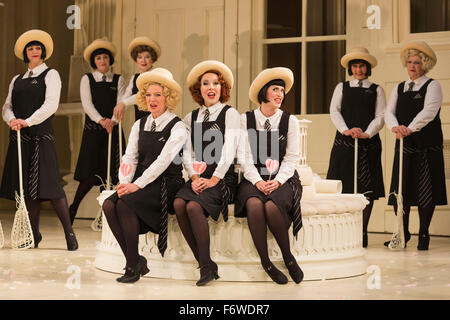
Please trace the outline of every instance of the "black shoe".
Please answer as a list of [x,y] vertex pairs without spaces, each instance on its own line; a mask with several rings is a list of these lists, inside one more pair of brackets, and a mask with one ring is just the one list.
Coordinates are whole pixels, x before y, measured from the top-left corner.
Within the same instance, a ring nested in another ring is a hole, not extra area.
[[[408,231],[409,232],[405,233],[405,249],[407,246],[407,242],[410,240],[411,236],[410,232]],[[392,241],[386,241],[385,243],[384,241],[384,246],[388,247],[390,242]]]
[[303,280],[304,276],[303,272],[295,259],[293,259],[287,263],[286,266],[293,281],[297,284],[298,284]]
[[42,236],[40,232],[39,232],[37,237],[34,238],[34,248],[38,248],[38,246],[42,239]]
[[142,256],[139,256],[139,260],[137,265],[134,267],[127,267],[123,270],[126,270],[125,274],[122,276],[116,279],[116,281],[123,283],[133,283],[139,280],[141,276],[142,276],[146,275],[149,271],[146,258]]
[[365,234],[363,233],[362,243],[362,247],[365,248],[368,246],[368,236],[366,232]]
[[72,232],[70,232],[70,233],[66,235],[67,250],[72,251],[74,251],[78,249],[78,243],[75,234]]
[[270,264],[270,265],[266,267],[263,267],[266,272],[270,277],[272,280],[278,284],[284,284],[288,283],[288,280],[286,276],[278,269],[271,263]]
[[69,212],[71,224],[73,225],[74,220],[77,212],[77,210],[74,206],[73,204],[69,206]]
[[201,277],[196,283],[197,286],[202,286],[213,280],[216,280],[220,278],[218,274],[218,267],[216,263],[212,261],[211,263],[200,267],[200,271]]
[[428,250],[430,240],[430,236],[428,235],[419,235],[418,242],[417,250]]

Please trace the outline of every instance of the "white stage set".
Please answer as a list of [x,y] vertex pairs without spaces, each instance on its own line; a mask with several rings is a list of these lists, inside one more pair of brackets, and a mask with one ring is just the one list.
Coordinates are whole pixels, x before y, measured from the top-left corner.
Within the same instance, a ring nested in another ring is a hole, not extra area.
[[[368,202],[362,194],[341,194],[342,186],[341,181],[325,180],[313,173],[306,160],[307,150],[307,133],[309,120],[299,120],[301,135],[302,152],[300,162],[297,168],[303,187],[303,193],[301,201],[303,226],[295,239],[292,233],[292,226],[289,232],[292,252],[304,272],[304,280],[319,280],[349,277],[365,274],[367,266],[365,255],[365,251],[362,247],[362,211]],[[259,257],[253,243],[246,218],[234,218],[233,213],[233,205],[229,205],[229,221],[225,224],[221,217],[218,222],[210,219],[209,223],[211,239],[211,257],[218,265],[219,281],[272,281],[260,265]],[[189,280],[198,280],[199,274],[198,265],[180,230],[175,215],[169,215],[168,228],[168,246],[164,258],[160,255],[157,245],[158,235],[150,232],[139,236],[139,253],[146,257],[150,271],[146,277]],[[101,270],[122,274],[125,263],[125,259],[103,215],[101,241],[97,247],[95,266]],[[270,259],[282,271],[287,273],[278,245],[268,230],[268,243]],[[104,191],[98,198],[100,206],[113,191]]]

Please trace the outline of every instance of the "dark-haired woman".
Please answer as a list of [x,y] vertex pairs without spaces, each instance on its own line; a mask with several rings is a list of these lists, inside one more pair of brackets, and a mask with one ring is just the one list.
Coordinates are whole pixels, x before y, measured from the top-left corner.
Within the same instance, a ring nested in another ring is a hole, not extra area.
[[44,31],[35,29],[26,32],[19,37],[15,45],[14,51],[16,56],[28,65],[28,69],[25,73],[15,76],[11,82],[2,113],[4,121],[10,126],[10,139],[4,167],[0,196],[15,201],[15,192],[19,193],[19,184],[17,140],[17,130],[21,133],[23,185],[26,207],[28,211],[36,249],[43,238],[39,230],[40,202],[46,200],[50,201],[64,229],[68,251],[76,250],[78,246],[77,240],[71,225],[66,196],[61,186],[52,121],[53,115],[57,110],[59,104],[61,81],[57,71],[48,67],[44,62],[53,54],[53,42],[51,36]]
[[[207,217],[210,216],[213,220],[218,221],[221,211],[225,222],[228,218],[228,204],[233,201],[237,180],[233,162],[235,157],[239,134],[239,113],[233,108],[225,103],[229,100],[231,89],[233,85],[233,75],[229,67],[219,61],[207,60],[196,65],[189,73],[187,79],[187,84],[193,98],[201,107],[194,110],[185,117],[184,121],[190,130],[190,137],[187,141],[183,156],[183,164],[189,175],[190,179],[177,194],[174,203],[175,211],[180,228],[200,267],[200,278],[196,285],[201,286],[219,277],[217,264],[210,258],[210,237]],[[206,168],[204,172],[194,171],[193,165],[195,161],[206,163]]]
[[357,192],[363,194],[369,199],[369,203],[363,211],[363,231],[362,246],[367,248],[368,242],[367,229],[374,202],[379,198],[385,196],[381,160],[381,141],[378,132],[384,127],[385,98],[384,89],[380,86],[370,82],[368,78],[371,74],[371,70],[378,64],[375,57],[369,54],[368,49],[361,47],[356,47],[342,57],[341,64],[354,79],[337,85],[334,91],[330,105],[330,113],[331,119],[337,130],[333,147],[331,153],[327,179],[342,180],[343,193],[354,193],[354,153],[355,139],[358,138],[358,147]]
[[[124,93],[125,83],[121,76],[110,71],[110,66],[113,65],[116,49],[112,43],[104,39],[96,39],[84,50],[84,58],[90,65],[94,71],[83,76],[80,85],[80,93],[82,105],[86,115],[81,145],[77,164],[74,176],[75,180],[80,181],[73,202],[70,207],[70,212],[72,224],[82,200],[94,185],[101,185],[107,181],[108,135],[112,134],[110,169],[111,183],[115,185],[118,181],[118,173],[120,160],[117,121],[113,115],[113,109]],[[122,144],[125,149],[125,140],[122,134]]]
[[152,69],[154,64],[161,55],[161,48],[157,42],[147,37],[143,36],[133,39],[130,43],[128,49],[130,55],[135,62],[140,72],[135,74],[130,80],[124,94],[119,102],[114,109],[114,115],[117,120],[121,121],[124,115],[126,106],[130,105],[134,105],[135,113],[135,122],[149,113],[140,109],[136,104],[136,95],[138,92],[136,81],[139,75]]
[[[295,237],[302,226],[300,202],[302,188],[296,167],[300,160],[300,133],[297,118],[287,112],[280,109],[286,93],[291,89],[294,80],[292,71],[288,68],[278,67],[263,70],[254,80],[249,91],[250,99],[260,107],[241,116],[241,123],[242,133],[238,150],[238,161],[242,168],[245,179],[240,183],[236,198],[235,217],[247,217],[248,225],[263,268],[273,281],[279,284],[286,284],[289,279],[270,261],[267,245],[267,226],[274,236],[281,250],[284,262],[293,281],[298,284],[303,280],[303,273],[290,249],[288,230],[292,223]],[[266,167],[266,160],[279,162],[279,168],[273,167],[273,172]]]

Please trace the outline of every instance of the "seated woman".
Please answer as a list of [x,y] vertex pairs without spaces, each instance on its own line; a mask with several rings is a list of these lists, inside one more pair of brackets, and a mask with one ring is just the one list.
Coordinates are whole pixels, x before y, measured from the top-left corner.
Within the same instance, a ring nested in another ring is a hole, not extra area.
[[136,121],[147,115],[149,111],[143,111],[135,104],[136,96],[138,89],[136,83],[138,76],[144,72],[150,71],[153,67],[153,65],[161,55],[161,48],[157,42],[147,37],[143,36],[141,37],[137,37],[130,42],[128,49],[130,55],[135,62],[140,72],[131,77],[129,84],[121,100],[114,109],[114,115],[117,120],[121,121],[124,115],[126,106],[129,105],[134,105],[135,122]]
[[[183,164],[189,175],[190,179],[177,194],[174,204],[177,219],[181,230],[196,259],[199,263],[201,277],[196,284],[200,286],[218,278],[218,265],[210,258],[210,243],[209,228],[207,219],[208,215],[217,222],[221,211],[225,222],[228,218],[228,204],[233,201],[235,189],[237,184],[237,175],[234,171],[234,163],[239,133],[239,114],[233,107],[223,104],[229,99],[231,89],[233,85],[233,76],[231,70],[224,64],[218,61],[211,60],[198,63],[190,72],[187,78],[187,83],[193,98],[201,107],[191,112],[183,119],[190,130],[190,137],[186,143],[186,150],[183,155]],[[195,161],[202,162],[197,164],[207,168],[203,171],[193,169]]]
[[[290,250],[288,230],[292,222],[295,237],[302,226],[300,202],[302,188],[296,168],[300,160],[300,133],[297,118],[285,111],[280,110],[286,93],[291,89],[294,80],[292,71],[286,68],[280,67],[264,70],[256,77],[250,88],[250,99],[260,107],[241,116],[241,123],[242,133],[238,150],[238,162],[241,166],[245,180],[240,183],[236,197],[235,217],[247,217],[249,228],[263,268],[273,281],[279,284],[287,284],[288,278],[270,262],[267,245],[267,225],[275,238],[281,250],[284,261],[291,277],[297,284],[303,280],[303,273]],[[280,167],[272,166],[273,163],[278,163]]]
[[125,256],[126,260],[125,275],[117,279],[118,282],[129,283],[138,281],[140,277],[149,272],[146,259],[138,254],[138,244],[139,234],[150,232],[159,233],[158,247],[162,256],[167,248],[167,225],[168,213],[173,213],[173,200],[176,193],[184,183],[182,176],[181,154],[183,146],[186,140],[187,130],[184,123],[173,113],[181,98],[181,88],[168,70],[160,68],[139,75],[137,82],[139,91],[136,100],[141,110],[147,110],[151,113],[135,122],[132,127],[125,155],[123,157],[119,176],[120,182],[115,193],[104,201],[103,210],[109,226]]
[[[82,200],[93,187],[107,181],[108,153],[108,146],[109,134],[112,134],[111,145],[110,175],[112,185],[117,184],[118,180],[117,174],[120,162],[119,147],[119,131],[117,125],[118,121],[113,116],[113,109],[123,94],[125,83],[123,77],[118,74],[113,74],[111,70],[117,50],[114,44],[104,39],[95,39],[84,51],[84,58],[94,71],[83,76],[80,83],[80,92],[82,105],[85,112],[85,120],[80,150],[74,175],[74,179],[80,182],[77,189],[72,203],[69,208],[72,224]],[[125,140],[122,133],[122,145],[125,146]]]

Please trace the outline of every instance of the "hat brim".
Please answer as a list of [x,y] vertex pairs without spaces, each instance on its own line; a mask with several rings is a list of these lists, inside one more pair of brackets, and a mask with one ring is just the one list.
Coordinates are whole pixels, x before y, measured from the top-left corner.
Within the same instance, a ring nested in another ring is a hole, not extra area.
[[[139,75],[136,81],[136,85],[139,91],[141,91],[145,85],[147,83],[152,82],[159,83],[163,85],[171,90],[176,91],[177,95],[181,96],[182,90],[181,86],[174,80],[168,77],[161,74],[155,73],[151,71],[148,71],[143,73]],[[139,105],[142,107],[146,107],[147,106],[143,106]]]
[[251,84],[249,91],[249,96],[250,100],[256,104],[259,104],[258,98],[258,94],[262,87],[263,87],[269,82],[276,79],[282,79],[285,83],[285,95],[289,92],[293,85],[294,81],[294,77],[293,73],[290,69],[283,67],[277,67],[275,68],[271,68],[261,71]]
[[158,60],[161,55],[161,49],[158,43],[155,41],[147,37],[138,37],[133,40],[130,43],[128,47],[129,54],[131,55],[132,52],[134,48],[140,45],[143,45],[148,46],[154,50],[157,56]]
[[200,76],[209,71],[218,71],[232,89],[234,82],[234,78],[232,72],[228,66],[221,62],[214,60],[208,60],[200,63],[193,67],[189,73],[187,77],[187,83],[188,89],[195,84]]
[[54,47],[52,37],[46,32],[38,29],[34,29],[26,32],[21,35],[17,40],[14,48],[14,52],[17,58],[24,60],[23,51],[27,44],[33,41],[37,41],[41,42],[44,46],[46,51],[46,56],[44,61],[49,59],[52,55]]
[[341,64],[344,68],[348,68],[349,66],[348,65],[350,61],[355,60],[363,60],[368,62],[371,66],[371,68],[375,68],[377,65],[377,59],[373,56],[369,54],[361,52],[350,52],[342,57],[341,60]]
[[91,54],[96,50],[99,49],[106,49],[111,52],[111,55],[115,58],[117,50],[113,43],[110,42],[106,40],[98,39],[92,42],[84,51],[83,56],[85,61],[89,63],[90,63]]
[[400,56],[402,56],[406,50],[411,49],[415,49],[423,53],[429,57],[434,63],[434,65],[437,61],[437,58],[435,53],[433,49],[426,43],[422,41],[413,41],[408,43],[403,46],[400,52]]

